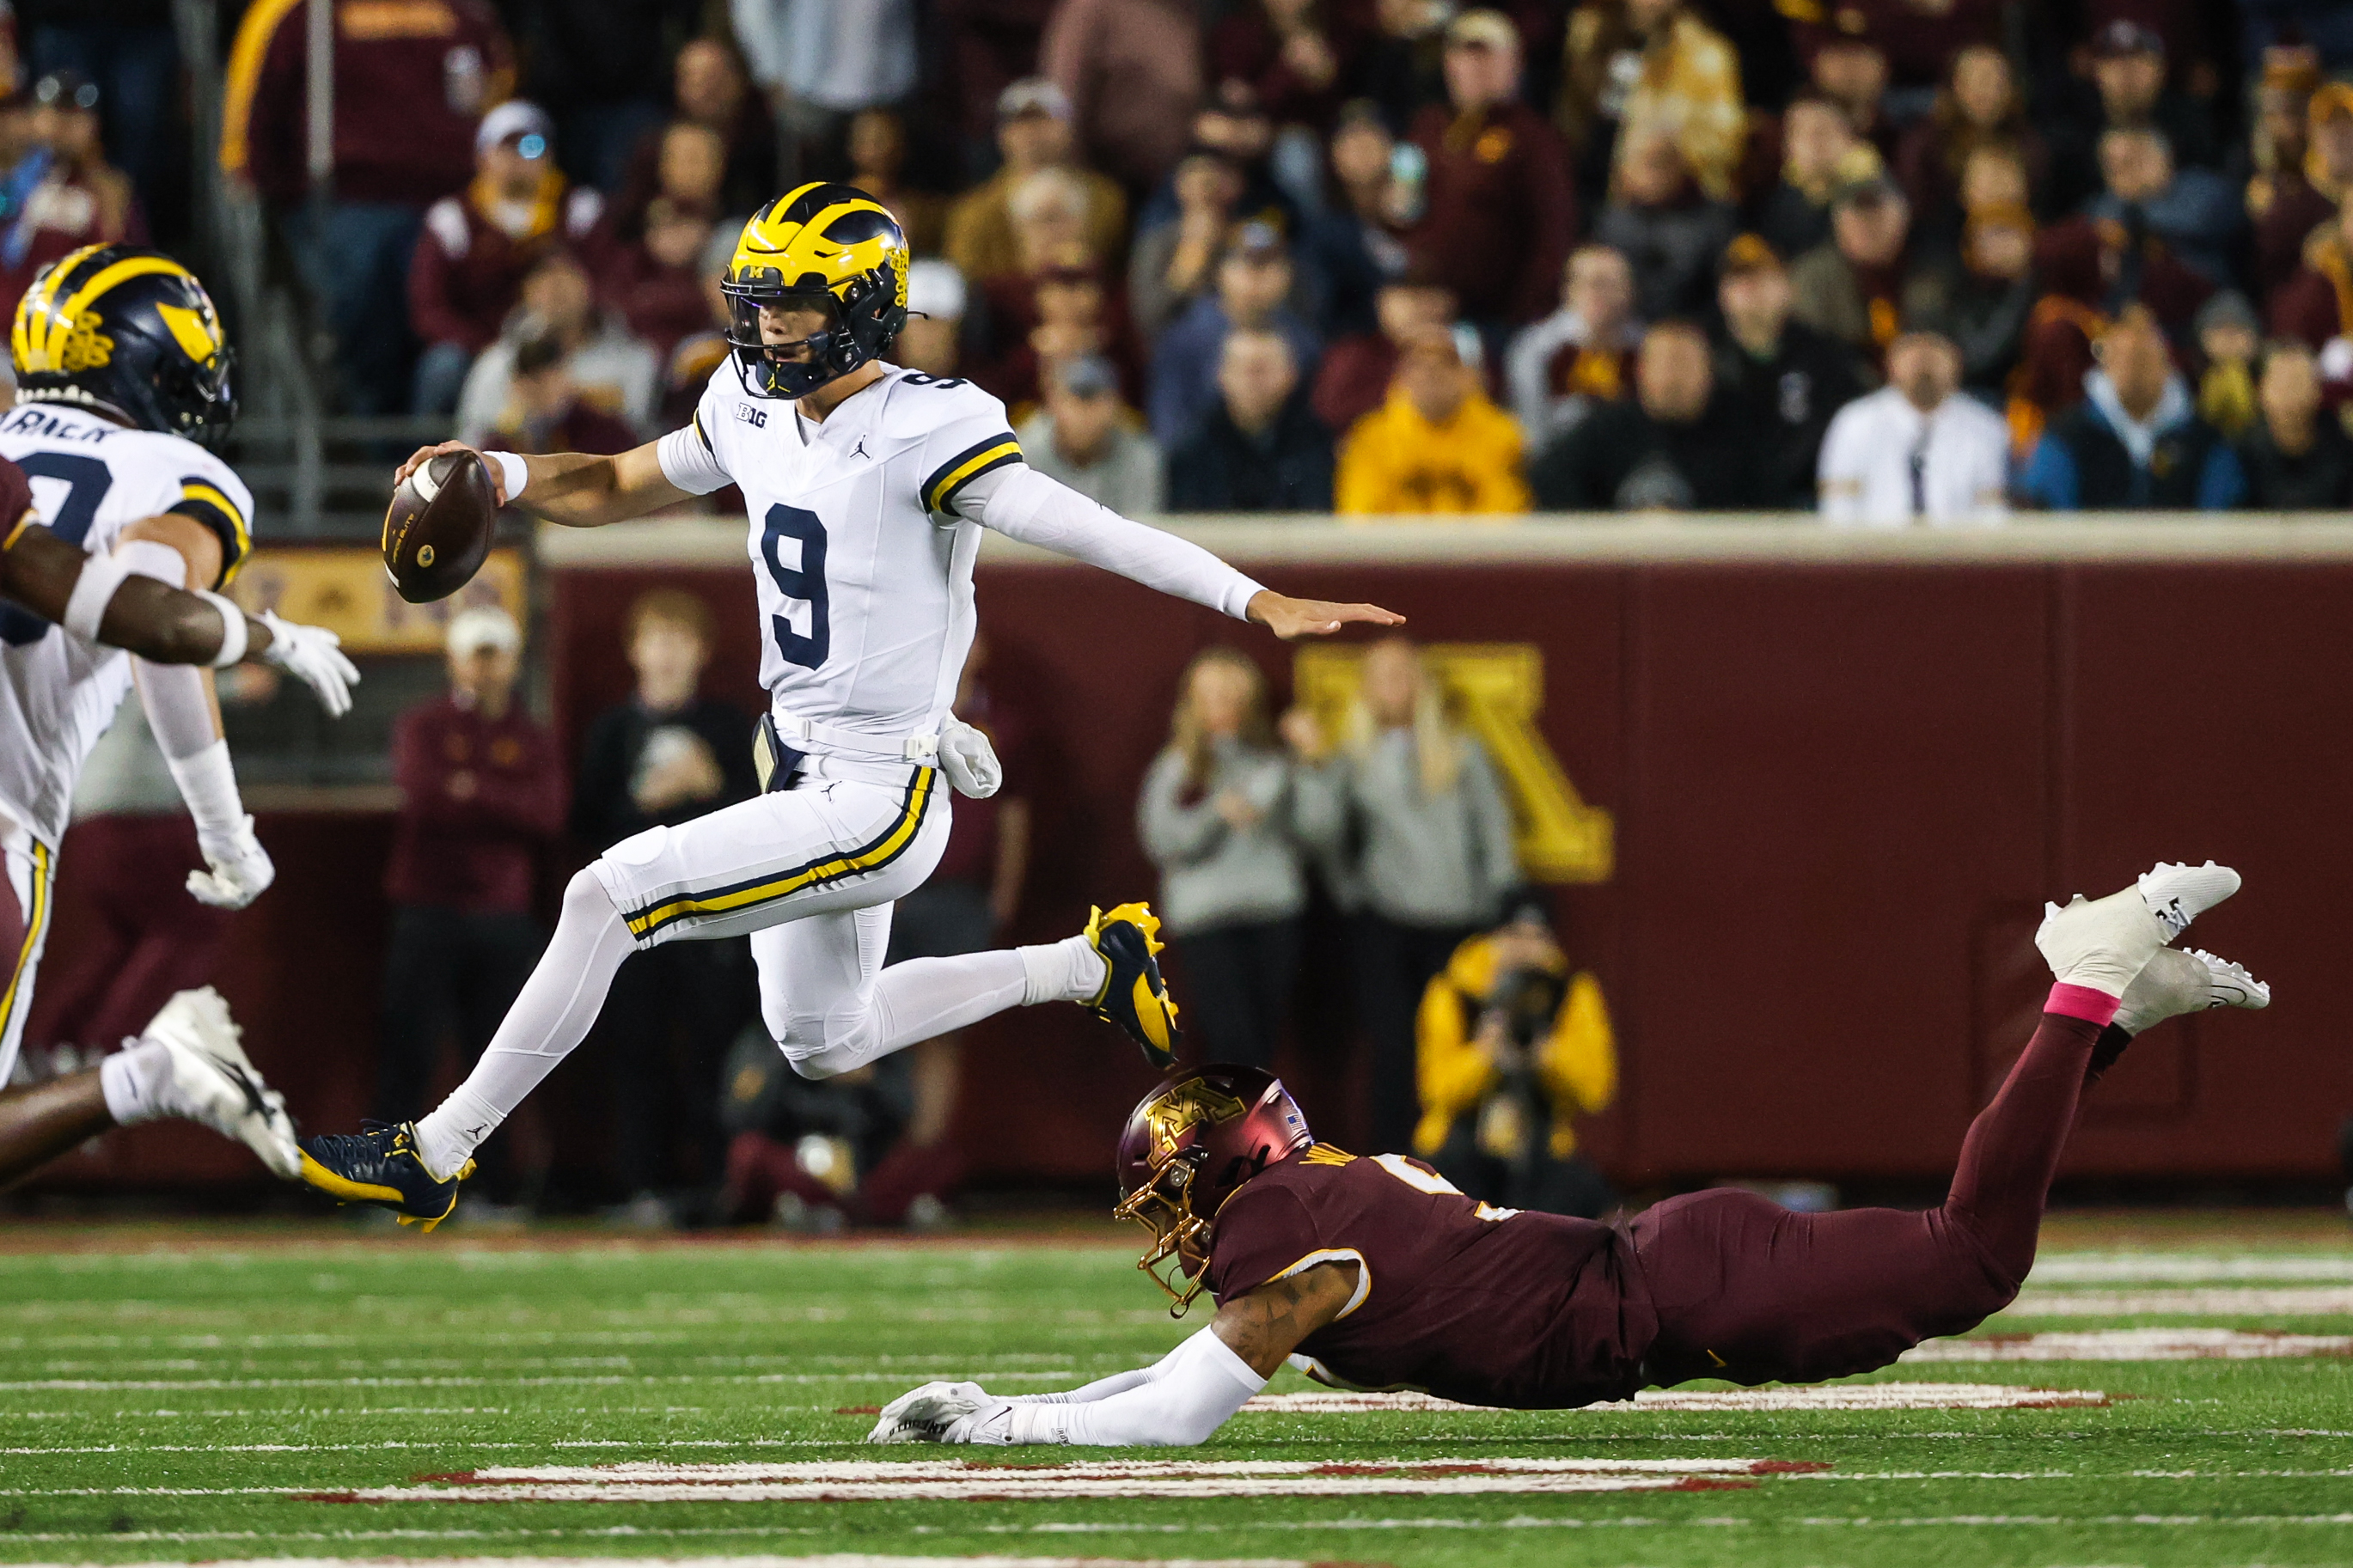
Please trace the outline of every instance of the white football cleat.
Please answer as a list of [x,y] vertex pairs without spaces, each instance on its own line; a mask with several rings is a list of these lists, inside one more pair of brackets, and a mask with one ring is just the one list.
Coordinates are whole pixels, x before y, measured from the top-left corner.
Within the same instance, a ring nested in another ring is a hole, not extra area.
[[163,1047],[171,1059],[170,1081],[158,1096],[161,1111],[198,1122],[252,1149],[272,1173],[290,1181],[301,1177],[301,1157],[292,1121],[279,1092],[269,1088],[240,1048],[241,1031],[232,1019],[224,997],[207,986],[175,994],[146,1027],[142,1037]]
[[2135,1036],[2168,1018],[2228,1005],[2257,1011],[2269,1005],[2270,986],[2254,979],[2244,967],[2200,950],[2166,949],[2156,952],[2126,992],[2113,1023]]
[[2236,871],[2210,861],[2200,867],[2163,862],[2137,879],[2135,886],[2093,901],[2077,894],[2064,909],[2048,902],[2035,941],[2056,979],[2063,983],[2080,984],[2122,997],[2155,952],[2167,946],[2200,915],[2237,892],[2242,881]]

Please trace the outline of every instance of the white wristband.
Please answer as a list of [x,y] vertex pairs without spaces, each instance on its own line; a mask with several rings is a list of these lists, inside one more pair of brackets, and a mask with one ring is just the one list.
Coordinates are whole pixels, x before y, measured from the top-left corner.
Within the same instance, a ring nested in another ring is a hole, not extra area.
[[523,493],[529,479],[528,467],[522,456],[512,452],[492,450],[480,453],[484,461],[497,464],[501,473],[506,500],[511,504]]
[[210,662],[212,668],[222,668],[242,662],[247,653],[250,636],[248,624],[242,609],[227,597],[209,591],[198,590],[195,595],[212,605],[222,617],[223,626],[221,647]]
[[225,738],[188,756],[165,761],[203,841],[212,842],[233,835],[246,820],[227,743]]
[[65,609],[62,624],[69,632],[88,641],[97,642],[104,610],[129,573],[125,565],[111,555],[94,555],[86,559]]

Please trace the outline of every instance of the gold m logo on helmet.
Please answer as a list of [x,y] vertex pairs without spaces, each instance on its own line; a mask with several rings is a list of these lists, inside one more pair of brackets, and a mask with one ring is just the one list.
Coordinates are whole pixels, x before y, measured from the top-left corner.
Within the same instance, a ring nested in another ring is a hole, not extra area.
[[101,333],[102,318],[94,310],[84,312],[68,327],[58,353],[57,369],[68,374],[102,368],[110,363],[114,346],[113,339]]
[[1145,1117],[1151,1132],[1154,1158],[1158,1158],[1173,1151],[1180,1135],[1194,1127],[1217,1124],[1242,1115],[1248,1109],[1240,1099],[1210,1089],[1205,1080],[1196,1079],[1175,1087],[1145,1110]]
[[218,323],[209,311],[159,301],[155,309],[179,347],[197,364],[207,364],[218,353],[223,343]]

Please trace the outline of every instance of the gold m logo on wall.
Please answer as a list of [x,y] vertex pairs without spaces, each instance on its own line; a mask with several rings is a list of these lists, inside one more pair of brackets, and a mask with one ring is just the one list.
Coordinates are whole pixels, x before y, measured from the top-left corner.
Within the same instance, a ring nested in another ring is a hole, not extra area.
[[[1525,873],[1535,880],[1555,883],[1594,883],[1609,880],[1614,868],[1614,820],[1609,810],[1585,803],[1536,725],[1545,700],[1542,650],[1525,644],[1431,644],[1419,648],[1426,668],[1443,685],[1464,722],[1485,748],[1504,781],[1517,827],[1517,848]],[[1328,735],[1340,733],[1359,689],[1362,647],[1324,645],[1300,649],[1294,663],[1294,700],[1314,713]]]

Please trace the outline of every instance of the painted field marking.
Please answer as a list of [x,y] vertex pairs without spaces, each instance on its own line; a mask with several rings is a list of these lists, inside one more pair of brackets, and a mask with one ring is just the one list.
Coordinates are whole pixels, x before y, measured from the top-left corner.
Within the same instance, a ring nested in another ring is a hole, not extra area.
[[2353,1316],[2353,1287],[2232,1287],[2195,1289],[2024,1290],[2005,1310],[2005,1315],[2019,1317],[2125,1317],[2163,1315],[2235,1316]]
[[2252,1332],[2221,1328],[2148,1328],[2139,1329],[1992,1335],[1931,1340],[1900,1356],[1902,1363],[1933,1363],[2069,1361],[2146,1362],[2205,1359],[2251,1359],[2353,1355],[2353,1336]]
[[[0,1381],[0,1392],[65,1391],[192,1391],[340,1387],[370,1388],[516,1386],[603,1386],[677,1384],[818,1384],[850,1382],[903,1382],[911,1373],[905,1370],[860,1373],[728,1374],[666,1373],[500,1377],[481,1376],[230,1378],[169,1380],[130,1380],[59,1378]],[[1071,1368],[1050,1371],[1009,1371],[992,1373],[994,1381],[1068,1382],[1084,1375]]]
[[[1724,1391],[1644,1390],[1629,1401],[1595,1404],[1558,1415],[1677,1412],[1927,1409],[2043,1409],[2108,1405],[2112,1401],[2102,1391],[2047,1389],[2015,1385],[1888,1382],[1876,1384],[1849,1383]],[[1241,1408],[1243,1414],[1285,1415],[1406,1411],[1459,1414],[1499,1414],[1484,1407],[1454,1404],[1421,1393],[1316,1391],[1254,1397]]]
[[2262,1254],[2194,1255],[2144,1251],[2079,1251],[2046,1253],[2037,1258],[2027,1281],[2033,1285],[2114,1283],[2204,1283],[2240,1280],[2297,1280],[2353,1282],[2353,1254]]
[[[786,1556],[765,1554],[717,1557],[536,1556],[524,1560],[533,1568],[940,1568],[950,1563],[959,1568],[1312,1568],[1304,1560],[1283,1558],[1170,1559],[1120,1559],[996,1555],[912,1556],[859,1553]],[[275,1557],[216,1560],[206,1568],[351,1568],[347,1559]],[[430,1564],[432,1568],[518,1568],[513,1557],[447,1557],[422,1559],[385,1556],[370,1559],[371,1563],[388,1565]],[[180,1564],[155,1563],[131,1568],[185,1568]]]

